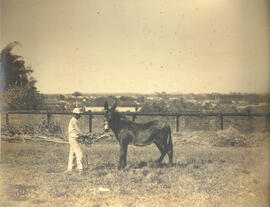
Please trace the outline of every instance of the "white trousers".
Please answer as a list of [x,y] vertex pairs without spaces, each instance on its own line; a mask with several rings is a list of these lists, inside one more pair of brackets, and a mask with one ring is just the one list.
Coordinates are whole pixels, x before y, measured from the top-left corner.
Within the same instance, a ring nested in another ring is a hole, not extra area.
[[78,142],[76,137],[69,137],[70,151],[69,156],[68,167],[68,171],[71,171],[75,165],[74,160],[76,156],[77,165],[77,169],[82,170],[83,168],[83,163],[82,165],[83,157],[83,153]]

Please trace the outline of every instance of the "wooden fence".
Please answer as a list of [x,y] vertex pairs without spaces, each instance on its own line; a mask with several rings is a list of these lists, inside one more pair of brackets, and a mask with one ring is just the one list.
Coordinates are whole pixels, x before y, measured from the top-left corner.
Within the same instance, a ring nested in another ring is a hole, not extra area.
[[[224,118],[227,117],[264,117],[265,123],[265,129],[267,129],[269,124],[269,118],[270,114],[268,113],[204,113],[206,112],[199,113],[201,112],[175,113],[168,114],[162,113],[149,113],[129,112],[119,112],[122,114],[127,116],[131,116],[133,121],[135,121],[137,116],[149,116],[154,117],[158,116],[163,117],[175,117],[176,127],[176,132],[179,132],[180,119],[178,118],[183,117],[198,117],[211,116],[220,119],[220,129],[223,130],[224,126]],[[69,112],[51,112],[29,111],[11,111],[9,112],[5,112],[6,116],[6,126],[10,125],[9,124],[9,114],[40,114],[47,115],[47,119],[49,123],[51,120],[52,115],[70,115],[73,113]],[[87,115],[89,120],[88,125],[89,123],[89,132],[92,132],[92,128],[93,116],[102,116],[105,114],[102,112],[87,112],[82,114],[83,115]]]

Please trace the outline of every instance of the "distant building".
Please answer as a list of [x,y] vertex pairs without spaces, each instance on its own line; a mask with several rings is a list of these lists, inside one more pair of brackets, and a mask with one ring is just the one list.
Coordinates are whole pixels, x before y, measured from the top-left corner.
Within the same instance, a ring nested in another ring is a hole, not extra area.
[[141,107],[136,107],[132,106],[134,107],[117,107],[116,109],[120,112],[137,112],[141,110]]
[[[120,106],[116,108],[117,111],[122,112],[137,112],[141,110],[141,107],[134,107],[136,106],[130,107],[122,107]],[[104,107],[85,107],[85,111],[100,112],[104,111]]]
[[104,107],[85,107],[85,111],[99,112],[100,112],[104,111]]

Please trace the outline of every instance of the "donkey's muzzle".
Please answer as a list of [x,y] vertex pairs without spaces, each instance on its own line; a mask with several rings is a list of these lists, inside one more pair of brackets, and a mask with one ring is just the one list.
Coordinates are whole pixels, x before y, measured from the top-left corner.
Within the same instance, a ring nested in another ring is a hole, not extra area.
[[107,121],[105,121],[104,124],[104,131],[106,132],[110,131],[108,130],[110,129]]

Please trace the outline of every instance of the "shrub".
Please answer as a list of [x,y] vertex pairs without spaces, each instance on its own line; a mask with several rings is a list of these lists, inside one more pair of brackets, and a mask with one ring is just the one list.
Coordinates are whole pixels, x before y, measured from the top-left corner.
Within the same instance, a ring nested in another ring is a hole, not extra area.
[[38,134],[47,135],[61,134],[62,132],[61,127],[59,125],[52,121],[48,122],[45,118],[44,120],[42,120],[38,127],[37,132]]
[[8,126],[7,129],[7,133],[9,136],[20,135],[24,135],[26,134],[31,135],[35,133],[35,131],[33,127],[34,126],[28,125],[24,125],[22,126],[16,126],[18,127],[12,126]]

